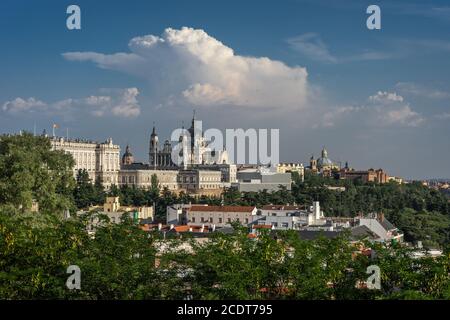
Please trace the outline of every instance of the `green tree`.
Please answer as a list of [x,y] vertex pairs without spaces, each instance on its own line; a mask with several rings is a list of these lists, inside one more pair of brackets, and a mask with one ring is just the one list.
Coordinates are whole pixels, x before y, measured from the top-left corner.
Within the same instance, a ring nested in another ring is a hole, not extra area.
[[30,208],[33,200],[37,201],[41,212],[61,213],[65,210],[73,208],[72,199],[72,191],[75,184],[72,171],[74,161],[72,157],[60,151],[52,151],[49,139],[41,136],[37,137],[26,132],[20,135],[10,136],[4,135],[0,137],[0,205],[25,211]]

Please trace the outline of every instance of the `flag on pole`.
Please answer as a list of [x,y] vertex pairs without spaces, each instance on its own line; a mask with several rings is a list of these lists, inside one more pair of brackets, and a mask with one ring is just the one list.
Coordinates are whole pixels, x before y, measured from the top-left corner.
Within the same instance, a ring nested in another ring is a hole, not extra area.
[[55,129],[59,128],[59,125],[55,123],[54,123],[52,127],[53,131],[52,129],[53,133],[52,131],[53,135],[53,137],[56,137],[55,130]]

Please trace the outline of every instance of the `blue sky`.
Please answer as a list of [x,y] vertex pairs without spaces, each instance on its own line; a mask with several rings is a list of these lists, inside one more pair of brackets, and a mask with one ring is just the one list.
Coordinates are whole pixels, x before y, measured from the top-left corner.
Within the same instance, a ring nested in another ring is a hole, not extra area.
[[[193,1],[81,1],[1,1],[0,6],[0,109],[1,132],[16,132],[22,129],[50,129],[53,122],[60,124],[62,135],[68,127],[70,135],[101,140],[111,137],[124,148],[128,142],[139,160],[145,161],[150,131],[154,120],[162,140],[168,137],[173,129],[190,120],[193,108],[204,122],[204,128],[280,128],[280,160],[307,162],[313,152],[317,157],[323,145],[335,161],[347,161],[355,168],[383,167],[391,174],[411,178],[450,177],[449,121],[450,117],[450,6],[447,1]],[[366,29],[366,7],[375,3],[381,7],[382,30]],[[82,29],[69,31],[66,27],[66,9],[72,3],[81,7]],[[154,35],[158,42],[148,49],[149,35]]]

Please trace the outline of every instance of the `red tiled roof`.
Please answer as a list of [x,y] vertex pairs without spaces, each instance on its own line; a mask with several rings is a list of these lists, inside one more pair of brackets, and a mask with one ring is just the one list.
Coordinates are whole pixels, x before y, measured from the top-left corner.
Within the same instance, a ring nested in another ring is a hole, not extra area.
[[195,205],[191,206],[190,211],[209,212],[251,212],[253,211],[255,207],[249,206],[202,206]]
[[175,226],[174,228],[176,232],[185,232],[189,231],[190,227],[187,225],[184,225],[180,226]]
[[[179,226],[175,226],[174,228],[176,232],[190,232],[191,228],[192,230],[192,232],[201,232],[202,226],[190,225],[181,225]],[[203,232],[209,232],[209,228],[208,226],[204,226],[203,228]]]
[[254,225],[253,228],[256,229],[271,229],[272,227],[272,225]]

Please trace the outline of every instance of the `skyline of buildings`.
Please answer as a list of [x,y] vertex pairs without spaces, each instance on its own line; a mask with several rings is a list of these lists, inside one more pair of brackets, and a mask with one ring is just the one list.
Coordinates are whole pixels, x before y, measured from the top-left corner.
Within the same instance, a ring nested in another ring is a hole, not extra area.
[[[381,169],[356,170],[349,167],[347,160],[345,166],[330,159],[327,151],[324,147],[319,158],[310,157],[309,166],[305,167],[302,163],[284,163],[272,164],[266,167],[260,165],[232,164],[226,149],[220,150],[217,154],[208,146],[209,142],[204,138],[203,133],[197,136],[194,132],[195,112],[190,127],[186,132],[190,135],[191,147],[199,146],[199,153],[194,157],[194,150],[189,154],[188,161],[177,166],[172,160],[172,142],[166,139],[163,146],[159,146],[159,139],[154,125],[149,140],[149,154],[148,162],[137,162],[128,143],[123,154],[119,145],[113,144],[113,139],[109,138],[103,143],[80,139],[67,139],[56,136],[55,129],[50,139],[52,148],[56,150],[62,150],[72,155],[75,161],[74,172],[75,177],[79,169],[86,169],[92,182],[100,179],[107,190],[113,185],[122,186],[127,184],[149,189],[152,183],[152,176],[156,175],[161,188],[167,187],[170,191],[178,192],[182,190],[188,193],[198,193],[199,189],[203,194],[217,195],[221,189],[232,186],[241,191],[276,191],[282,186],[290,191],[291,182],[291,172],[297,172],[303,181],[306,170],[324,176],[333,177],[341,179],[360,179],[367,182],[385,183],[389,181],[403,182],[402,178],[389,176]],[[184,143],[185,136],[183,132],[178,142]],[[210,159],[219,159],[219,163]],[[43,135],[48,136],[44,130]]]
[[[367,5],[353,1],[343,6],[302,0],[258,4],[258,15],[254,5],[234,1],[206,6],[196,2],[186,7],[182,1],[170,5],[159,0],[151,4],[141,1],[111,4],[108,18],[97,14],[103,10],[101,5],[91,1],[79,0],[83,21],[82,30],[68,30],[64,22],[65,8],[47,3],[29,3],[25,12],[20,4],[11,1],[0,14],[5,25],[0,32],[6,50],[0,53],[2,71],[13,76],[0,80],[0,126],[3,132],[14,132],[26,127],[32,133],[34,125],[41,128],[47,124],[58,123],[60,136],[69,128],[70,136],[104,141],[111,135],[123,150],[129,143],[136,160],[146,162],[148,157],[148,139],[152,122],[156,122],[161,148],[174,125],[181,128],[183,119],[189,119],[193,108],[212,128],[280,128],[280,161],[308,163],[310,154],[325,145],[335,161],[343,163],[349,159],[355,168],[382,168],[392,174],[413,179],[450,178],[448,162],[450,151],[447,147],[450,87],[448,52],[447,20],[442,0],[434,0],[424,3],[414,0],[399,4],[389,0],[380,0],[383,23],[382,31],[368,30],[365,23]],[[173,12],[172,5],[183,5],[183,14]],[[46,17],[34,22],[35,15]],[[228,23],[231,15],[235,23]]]

